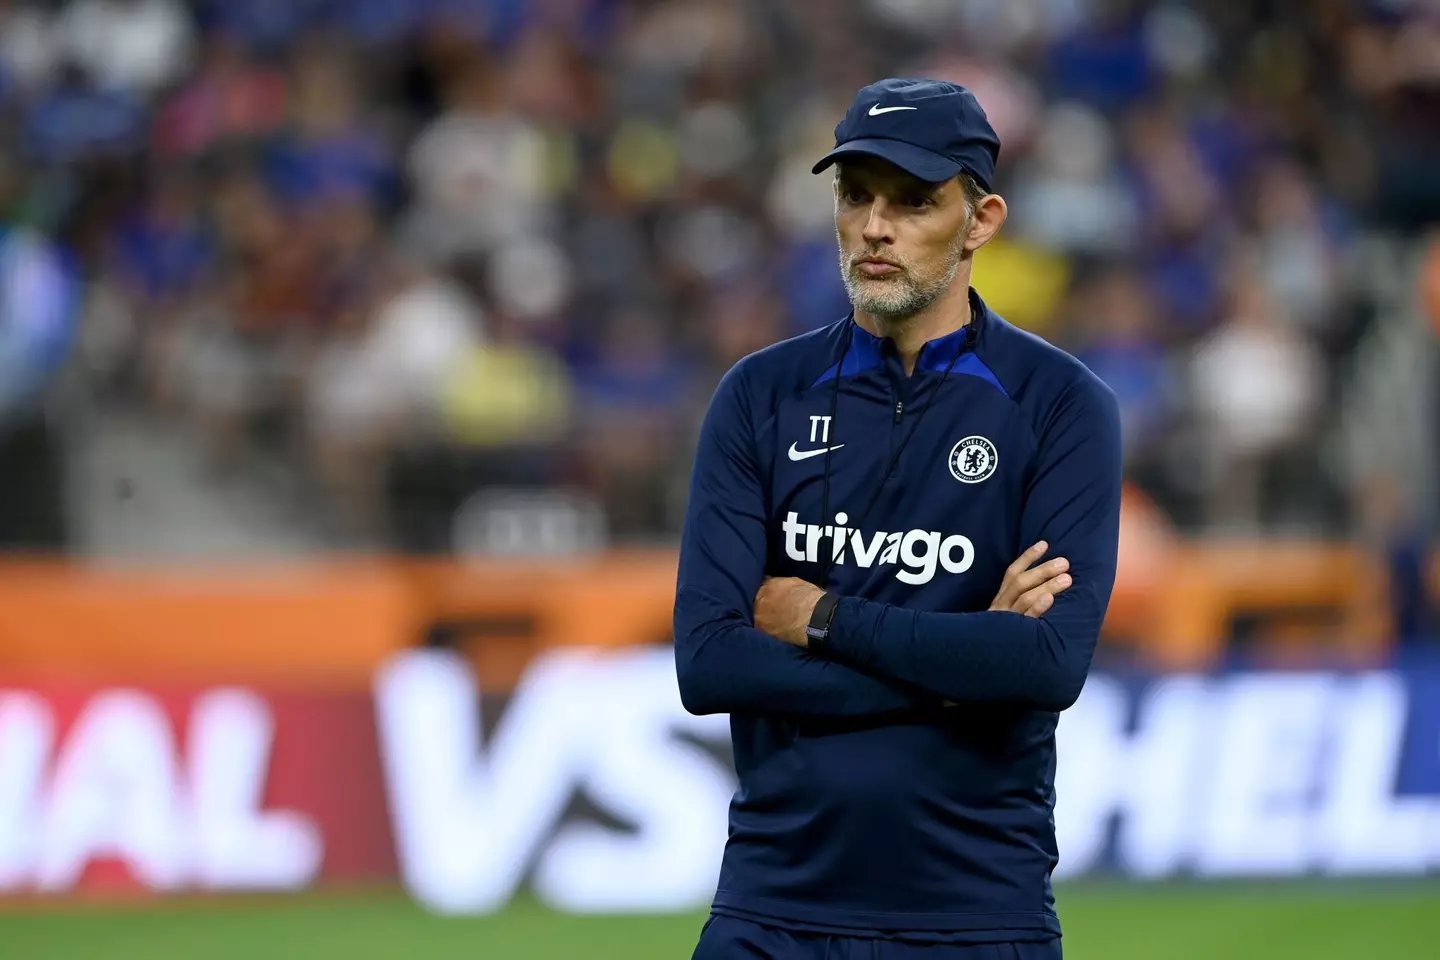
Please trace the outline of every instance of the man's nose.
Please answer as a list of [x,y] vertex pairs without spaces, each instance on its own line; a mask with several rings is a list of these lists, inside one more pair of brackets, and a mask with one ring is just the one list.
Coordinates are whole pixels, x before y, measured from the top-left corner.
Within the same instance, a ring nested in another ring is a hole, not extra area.
[[871,204],[862,236],[868,244],[888,243],[894,240],[893,223],[888,219],[885,201],[881,198],[876,198]]

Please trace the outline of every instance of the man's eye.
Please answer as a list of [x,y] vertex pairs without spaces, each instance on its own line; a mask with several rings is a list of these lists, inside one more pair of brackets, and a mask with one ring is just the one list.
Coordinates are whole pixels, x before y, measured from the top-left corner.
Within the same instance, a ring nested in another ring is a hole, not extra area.
[[856,189],[848,189],[842,195],[844,200],[850,203],[857,204],[867,202],[868,198],[863,191]]
[[921,196],[912,196],[905,199],[905,205],[915,208],[922,208],[928,205],[930,201],[927,197]]

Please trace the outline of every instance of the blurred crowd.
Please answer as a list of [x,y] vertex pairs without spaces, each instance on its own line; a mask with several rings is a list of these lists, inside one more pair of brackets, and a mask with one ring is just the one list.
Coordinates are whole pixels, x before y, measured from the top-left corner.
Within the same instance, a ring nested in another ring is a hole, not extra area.
[[719,374],[746,352],[843,317],[848,308],[836,269],[829,178],[808,173],[857,87],[885,75],[928,75],[973,88],[1003,139],[998,185],[1013,214],[1001,238],[977,258],[976,287],[1000,313],[1075,352],[1118,392],[1124,413],[1131,482],[1182,530],[1350,530],[1363,495],[1329,444],[1356,348],[1375,318],[1360,248],[1376,232],[1418,241],[1440,217],[1440,14],[1423,0],[210,0],[0,0],[0,257],[16,261],[0,350],[1,408],[21,411],[68,371],[101,408],[150,417],[196,438],[217,483],[266,463],[285,466],[310,518],[335,542],[427,551],[450,548],[456,513],[481,490],[547,490],[590,511],[613,541],[666,539],[677,533],[695,428]]

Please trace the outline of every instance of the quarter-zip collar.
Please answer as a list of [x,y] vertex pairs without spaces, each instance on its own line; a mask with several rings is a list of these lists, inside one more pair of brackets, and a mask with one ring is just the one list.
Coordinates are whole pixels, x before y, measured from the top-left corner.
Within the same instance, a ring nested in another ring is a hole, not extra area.
[[[916,371],[940,371],[949,367],[961,353],[974,346],[983,331],[988,309],[972,286],[968,291],[972,315],[969,323],[945,335],[925,342],[920,349],[916,364]],[[888,338],[878,337],[856,322],[853,310],[849,317],[853,330],[852,350],[857,351],[857,361],[862,357],[880,358],[895,351],[894,343]],[[856,364],[861,369],[873,365],[862,361]]]

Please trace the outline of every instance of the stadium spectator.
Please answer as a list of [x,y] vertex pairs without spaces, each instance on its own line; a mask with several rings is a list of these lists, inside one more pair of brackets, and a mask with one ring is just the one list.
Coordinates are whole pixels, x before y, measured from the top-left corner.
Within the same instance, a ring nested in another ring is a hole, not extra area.
[[[319,534],[340,543],[444,545],[444,515],[482,484],[588,489],[618,539],[671,537],[696,420],[721,371],[758,345],[835,320],[845,309],[821,179],[807,170],[849,92],[883,74],[928,73],[975,88],[1006,143],[998,186],[1013,216],[974,279],[988,303],[1015,322],[1077,350],[1119,393],[1125,413],[1131,482],[1183,529],[1219,524],[1336,529],[1360,523],[1335,509],[1360,497],[1333,494],[1322,436],[1378,312],[1377,280],[1357,268],[1375,235],[1411,238],[1440,218],[1440,28],[1419,2],[1276,5],[920,0],[783,0],[758,6],[709,0],[450,0],[301,3],[146,0],[0,2],[0,106],[12,159],[35,202],[87,197],[82,380],[119,406],[163,424],[185,424],[230,478],[277,461],[295,475]],[[1283,504],[1265,494],[1267,475],[1285,485]]]
[[83,294],[83,283],[71,250],[47,236],[44,227],[66,218],[66,213],[25,205],[17,170],[0,160],[0,476],[6,477],[6,493],[0,505],[0,548],[33,551],[63,550],[69,544],[69,526],[65,513],[66,455],[53,412],[57,383],[76,338],[77,306]]
[[1304,445],[1314,437],[1322,388],[1320,358],[1313,344],[1298,335],[1282,310],[1251,270],[1241,267],[1225,320],[1200,343],[1192,362],[1191,377],[1204,440],[1204,462],[1211,472],[1209,523],[1215,527],[1252,533],[1263,529],[1267,514],[1266,494],[1279,470],[1307,452]]

